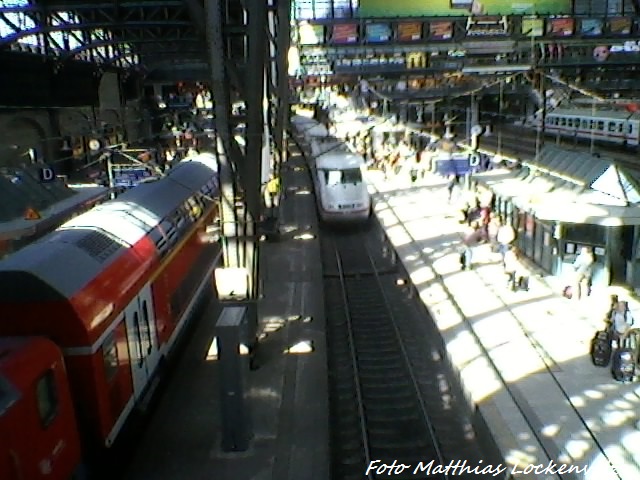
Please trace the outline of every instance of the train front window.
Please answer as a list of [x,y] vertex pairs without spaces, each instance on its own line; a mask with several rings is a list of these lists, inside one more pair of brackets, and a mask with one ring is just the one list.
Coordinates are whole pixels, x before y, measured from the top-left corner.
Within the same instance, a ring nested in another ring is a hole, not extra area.
[[327,171],[327,175],[326,180],[328,186],[332,186],[342,184],[356,184],[362,182],[362,174],[360,168],[351,168],[353,169],[337,170],[331,170]]
[[57,415],[59,401],[55,377],[53,369],[50,369],[41,376],[37,383],[36,388],[37,406],[41,422],[43,427],[46,428],[50,425]]

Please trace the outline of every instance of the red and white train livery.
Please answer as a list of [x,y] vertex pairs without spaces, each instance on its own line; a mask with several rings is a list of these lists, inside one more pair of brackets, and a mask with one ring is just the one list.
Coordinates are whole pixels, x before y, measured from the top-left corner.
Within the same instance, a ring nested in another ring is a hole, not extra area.
[[211,285],[212,273],[220,254],[219,244],[202,241],[206,227],[217,220],[218,211],[216,197],[218,189],[217,161],[213,155],[202,154],[181,162],[162,179],[141,185],[69,221],[47,236],[0,261],[0,336],[40,336],[49,338],[62,350],[83,445],[90,451],[111,445],[131,412],[145,397],[161,359],[169,353],[200,297]]

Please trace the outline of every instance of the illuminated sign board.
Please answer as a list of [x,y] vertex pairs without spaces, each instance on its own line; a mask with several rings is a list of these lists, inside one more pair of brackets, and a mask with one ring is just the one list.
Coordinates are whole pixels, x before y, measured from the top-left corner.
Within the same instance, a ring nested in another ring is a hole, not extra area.
[[539,18],[522,18],[522,34],[529,37],[536,37],[544,35],[544,20]]
[[485,15],[525,15],[542,14],[549,15],[572,14],[572,0],[427,0],[360,0],[359,7],[359,15],[363,17],[389,17],[432,16],[466,16],[470,14]]
[[632,23],[631,18],[620,17],[618,18],[612,18],[608,20],[609,26],[609,33],[617,35],[628,35],[631,33]]
[[453,34],[453,22],[439,21],[437,22],[431,22],[429,25],[429,30],[430,38],[434,40],[448,40],[452,38]]
[[366,27],[366,41],[372,43],[382,42],[386,42],[390,40],[392,35],[392,31],[389,24],[367,24]]
[[427,67],[427,55],[423,52],[413,52],[406,54],[406,63],[407,69],[423,69]]
[[575,26],[575,20],[572,18],[556,18],[554,19],[549,19],[547,22],[547,33],[552,36],[559,37],[565,37],[573,35]]
[[333,43],[342,44],[347,44],[356,43],[358,40],[358,28],[357,24],[338,24],[333,26],[332,36],[331,39]]
[[397,27],[397,39],[400,41],[414,41],[422,39],[422,22],[400,22]]
[[299,41],[300,45],[318,45],[324,43],[324,27],[321,25],[310,25],[303,22],[299,27],[298,31],[299,33]]
[[603,21],[599,19],[582,19],[580,26],[580,34],[584,36],[597,36],[602,35],[603,31]]

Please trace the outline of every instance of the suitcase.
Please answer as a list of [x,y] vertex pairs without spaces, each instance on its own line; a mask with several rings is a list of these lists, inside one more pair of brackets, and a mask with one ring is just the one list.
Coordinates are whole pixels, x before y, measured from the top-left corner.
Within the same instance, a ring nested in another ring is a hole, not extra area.
[[592,362],[595,366],[606,367],[610,362],[612,351],[610,335],[605,331],[597,331],[591,342],[590,354]]
[[632,348],[619,348],[613,353],[612,360],[611,372],[615,380],[621,382],[632,382],[634,378],[635,368],[635,362],[633,350]]

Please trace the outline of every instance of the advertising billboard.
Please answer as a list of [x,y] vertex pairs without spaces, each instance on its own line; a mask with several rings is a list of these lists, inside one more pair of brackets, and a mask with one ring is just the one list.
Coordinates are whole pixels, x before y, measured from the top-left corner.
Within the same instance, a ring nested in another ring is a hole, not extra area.
[[312,25],[305,23],[301,23],[299,27],[299,41],[300,45],[318,45],[324,43],[324,26],[320,25]]
[[609,33],[616,35],[630,35],[632,27],[632,22],[630,18],[624,17],[619,17],[617,18],[612,18],[608,20],[609,28]]
[[603,21],[600,19],[582,19],[580,27],[580,34],[584,36],[597,36],[602,35],[603,31]]
[[513,15],[554,14],[572,14],[572,0],[427,0],[360,0],[359,9],[359,15],[363,17],[397,17],[420,16],[465,16],[471,13],[478,15]]
[[357,24],[338,24],[333,26],[332,36],[331,39],[333,43],[340,44],[347,44],[356,43],[358,40],[358,28]]
[[416,41],[422,39],[422,22],[400,22],[397,26],[397,39],[400,41]]
[[453,35],[453,23],[446,21],[439,21],[435,22],[431,22],[429,26],[429,35],[431,39],[436,40],[450,40]]
[[559,37],[565,37],[573,35],[575,26],[575,20],[572,18],[556,18],[547,20],[547,32],[550,36]]
[[366,41],[370,43],[375,43],[386,42],[390,40],[392,35],[392,30],[390,24],[366,24]]
[[522,34],[529,37],[536,37],[544,35],[544,20],[540,18],[523,18],[521,23],[522,27]]

